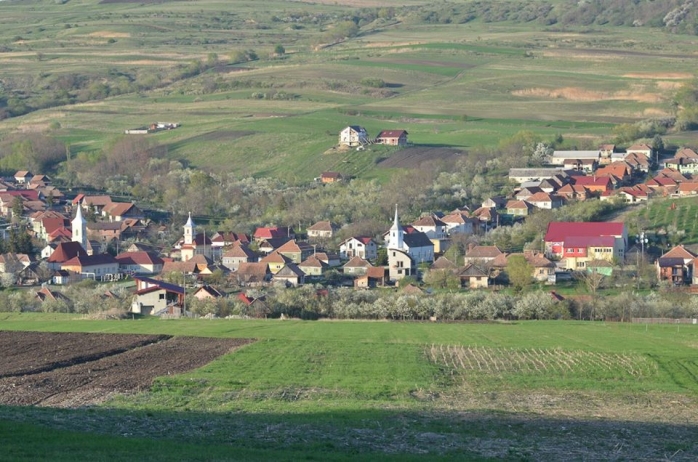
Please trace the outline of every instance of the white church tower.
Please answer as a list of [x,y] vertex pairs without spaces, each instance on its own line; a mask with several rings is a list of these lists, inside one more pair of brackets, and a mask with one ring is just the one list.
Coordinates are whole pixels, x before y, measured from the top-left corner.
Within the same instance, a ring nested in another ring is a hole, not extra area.
[[80,243],[84,249],[88,249],[87,248],[86,225],[87,223],[82,214],[82,207],[80,203],[78,203],[77,210],[75,217],[71,222],[72,226],[72,241]]
[[396,204],[394,222],[390,229],[389,234],[388,249],[395,249],[402,250],[404,247],[403,237],[404,235],[404,231],[399,223],[397,206]]
[[187,221],[185,225],[183,226],[184,230],[184,244],[189,245],[193,244],[194,238],[194,233],[195,225],[191,217],[191,212],[189,212],[189,216]]

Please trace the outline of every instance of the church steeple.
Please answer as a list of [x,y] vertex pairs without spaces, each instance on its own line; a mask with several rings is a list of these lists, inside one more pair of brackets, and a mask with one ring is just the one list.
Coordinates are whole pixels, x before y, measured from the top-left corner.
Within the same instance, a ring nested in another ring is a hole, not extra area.
[[78,203],[75,218],[71,221],[72,231],[72,241],[80,243],[85,250],[87,248],[86,227],[87,223],[82,214],[82,207],[80,203]]
[[403,249],[403,241],[404,231],[399,223],[398,210],[396,203],[394,222],[390,229],[389,236],[388,249]]
[[191,217],[191,212],[189,212],[188,220],[184,226],[184,244],[192,244],[194,237],[194,231],[195,225]]

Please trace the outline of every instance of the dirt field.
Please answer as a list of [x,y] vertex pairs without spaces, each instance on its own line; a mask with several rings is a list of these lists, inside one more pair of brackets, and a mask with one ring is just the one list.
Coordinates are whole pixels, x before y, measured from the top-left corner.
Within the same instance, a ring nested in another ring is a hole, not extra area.
[[114,393],[129,393],[149,388],[154,378],[165,375],[182,373],[202,366],[233,349],[252,342],[248,339],[220,339],[164,336],[64,333],[0,332],[0,347],[4,353],[0,358],[0,405],[34,405],[58,407],[77,407],[101,403]]
[[378,167],[385,168],[401,168],[416,169],[427,168],[435,164],[453,163],[465,153],[458,149],[439,147],[410,147],[399,151],[392,155],[388,158],[378,163]]

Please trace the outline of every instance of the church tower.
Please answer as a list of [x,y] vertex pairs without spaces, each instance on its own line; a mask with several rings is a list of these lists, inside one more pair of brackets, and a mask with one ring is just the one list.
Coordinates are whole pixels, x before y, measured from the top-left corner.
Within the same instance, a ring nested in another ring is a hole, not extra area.
[[72,221],[72,241],[80,243],[84,249],[87,249],[86,225],[87,223],[82,214],[82,207],[79,202],[77,206],[77,211],[75,217]]
[[188,220],[184,226],[184,244],[189,245],[193,244],[194,238],[194,233],[195,225],[191,217],[191,211],[189,214]]
[[397,206],[396,204],[394,222],[390,229],[389,234],[388,248],[402,250],[404,247],[403,239],[404,231],[399,223]]

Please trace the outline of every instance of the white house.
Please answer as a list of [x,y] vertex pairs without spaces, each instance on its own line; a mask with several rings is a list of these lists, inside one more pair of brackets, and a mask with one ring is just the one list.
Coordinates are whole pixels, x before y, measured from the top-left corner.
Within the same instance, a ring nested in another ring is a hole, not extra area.
[[355,237],[351,237],[340,244],[340,257],[345,258],[360,257],[366,260],[375,260],[377,257],[377,244],[371,237],[363,236],[357,236]]
[[352,147],[361,145],[368,144],[369,141],[367,132],[364,127],[358,126],[348,126],[340,132],[339,140],[339,144]]

